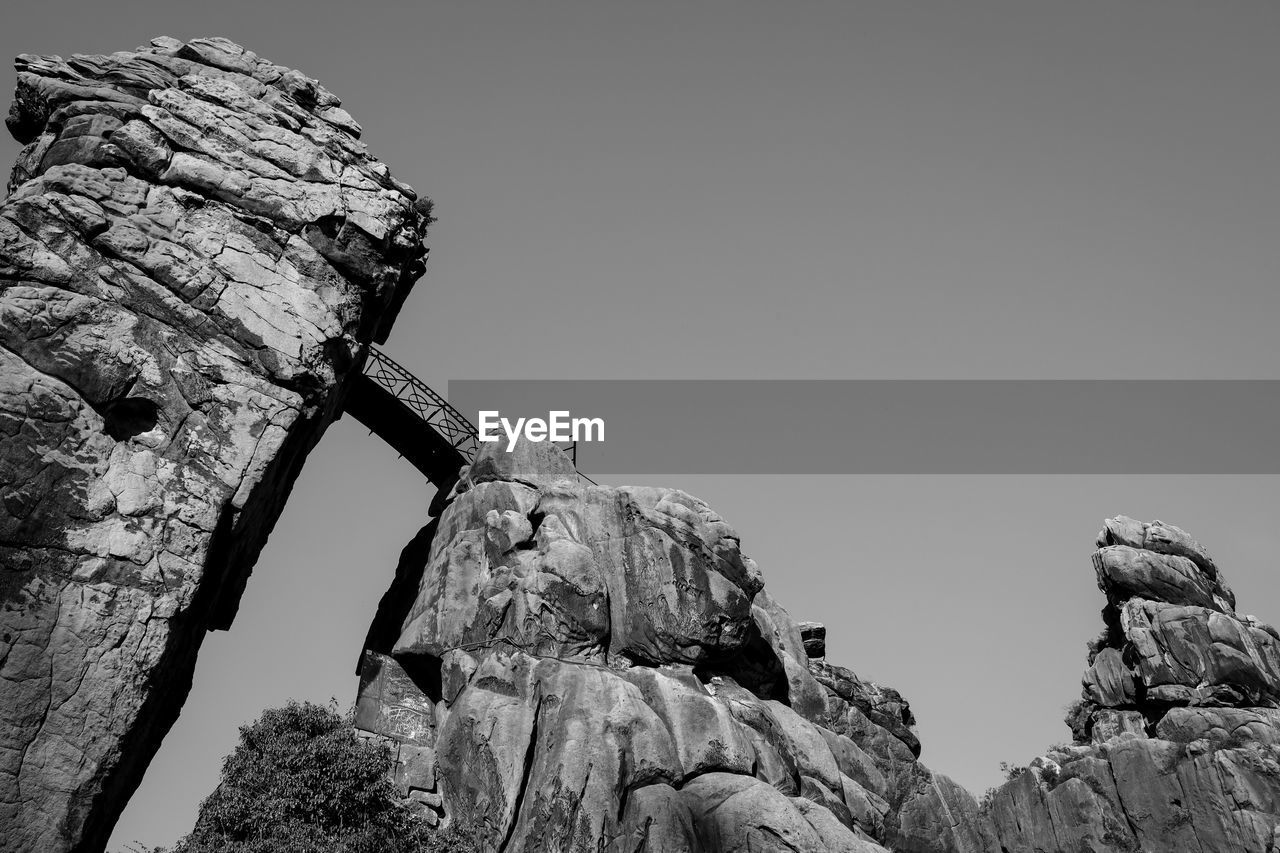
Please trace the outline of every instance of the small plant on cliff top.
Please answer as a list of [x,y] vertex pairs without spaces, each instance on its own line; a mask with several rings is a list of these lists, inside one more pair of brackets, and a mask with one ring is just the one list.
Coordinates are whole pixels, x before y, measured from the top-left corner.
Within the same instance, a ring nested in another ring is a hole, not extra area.
[[241,727],[238,747],[225,759],[218,787],[201,805],[194,831],[174,848],[172,853],[475,853],[482,849],[477,840],[460,831],[438,831],[430,829],[399,800],[389,778],[393,760],[386,746],[359,738],[352,727],[333,707],[291,702],[283,707],[266,710],[257,722]]
[[1001,772],[1005,774],[1006,782],[1015,780],[1027,770],[1027,766],[1017,765],[1013,765],[1008,762],[1000,762],[999,767]]
[[[999,768],[1005,777],[1005,784],[1013,781],[1023,774],[1028,768],[1020,765],[1013,765],[1008,762],[1000,762]],[[987,789],[979,800],[979,808],[984,813],[989,812],[994,802],[995,797],[998,791],[998,787],[992,787]]]

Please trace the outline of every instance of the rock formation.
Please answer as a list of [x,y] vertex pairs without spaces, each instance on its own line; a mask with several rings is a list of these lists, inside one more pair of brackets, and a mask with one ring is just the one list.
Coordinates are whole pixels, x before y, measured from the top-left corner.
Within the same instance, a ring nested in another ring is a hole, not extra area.
[[978,851],[990,849],[989,832],[968,792],[921,766],[910,708],[901,696],[821,659],[823,626],[798,626],[767,592],[757,565],[740,551],[738,534],[702,501],[675,489],[597,486],[580,482],[567,458],[551,445],[522,443],[511,454],[489,443],[455,487],[443,511],[405,550],[397,577],[370,631],[362,667],[356,726],[393,740],[399,755],[398,782],[434,822],[442,816],[483,826],[487,837],[507,853],[538,850],[689,851]]
[[[1235,610],[1235,599],[1209,553],[1176,526],[1109,519],[1094,558],[1106,628],[1090,650],[1083,697],[1068,719],[1076,742],[1045,754],[983,802],[923,765],[908,702],[826,659],[826,627],[793,621],[771,596],[734,530],[701,500],[673,489],[589,485],[554,446],[524,443],[511,452],[487,443],[408,547],[371,626],[361,662],[357,726],[397,750],[397,783],[432,824],[460,820],[480,827],[499,851],[898,851],[902,853],[1016,853],[1150,851],[1280,853],[1280,634]],[[98,851],[184,700],[203,632],[229,626],[246,580],[307,453],[342,408],[371,341],[383,340],[422,266],[430,208],[360,146],[359,127],[320,84],[221,39],[158,40],[131,53],[70,58],[22,56],[9,129],[24,144],[0,216],[0,590],[0,852]]]
[[1105,596],[1104,631],[1092,645],[1083,679],[1083,696],[1068,718],[1076,743],[1045,754],[992,797],[989,814],[1003,852],[1024,853],[1047,851],[1178,851],[1182,853],[1271,853],[1280,847],[1280,637],[1274,629],[1235,611],[1235,599],[1209,553],[1181,529],[1158,521],[1146,524],[1122,516],[1106,521],[1093,560],[1099,585]]
[[23,147],[0,212],[0,575],[4,603],[0,638],[0,851],[98,851],[185,698],[203,633],[230,624],[247,577],[307,453],[336,414],[371,340],[383,338],[420,271],[429,207],[358,143],[360,128],[319,83],[221,39],[160,39],[133,52],[69,58],[22,56],[8,127]]
[[704,503],[678,490],[585,485],[554,447],[523,444],[512,455],[487,444],[435,518],[404,552],[397,576],[371,629],[362,667],[357,726],[391,740],[399,754],[397,782],[429,817],[475,823],[503,853],[534,851],[747,851],[892,850],[907,853],[1075,853],[1079,851],[1273,852],[1280,848],[1280,640],[1274,630],[1234,611],[1234,597],[1206,550],[1175,526],[1118,518],[1107,521],[1093,563],[1106,600],[1104,633],[1092,646],[1081,700],[1069,717],[1076,743],[1050,750],[979,806],[967,791],[921,765],[910,709],[902,697],[825,660],[825,627],[793,621],[764,589],[762,574],[740,550],[738,535]]

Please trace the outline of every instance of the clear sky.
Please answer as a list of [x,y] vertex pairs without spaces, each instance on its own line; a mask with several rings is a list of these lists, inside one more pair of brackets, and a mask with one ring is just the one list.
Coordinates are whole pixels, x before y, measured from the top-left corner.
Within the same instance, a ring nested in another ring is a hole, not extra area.
[[[1272,2],[812,2],[257,2],[9,4],[0,15],[0,54],[110,52],[159,36],[223,35],[323,81],[364,126],[371,150],[438,205],[430,265],[386,349],[431,384],[478,378],[1279,378],[1280,153],[1280,6]],[[828,623],[830,659],[903,690],[918,714],[925,761],[977,792],[999,781],[999,761],[1023,763],[1067,735],[1061,709],[1077,695],[1086,642],[1101,626],[1089,555],[1102,518],[1118,513],[1181,524],[1215,553],[1245,612],[1280,621],[1276,477],[652,477],[640,470],[627,480],[680,486],[705,498],[736,525],[776,597],[798,617]],[[391,451],[349,419],[337,424],[315,452],[251,581],[236,625],[207,639],[187,707],[121,822],[112,845],[169,843],[188,829],[242,723],[289,697],[351,702],[359,643],[403,545],[423,522],[430,489]],[[0,161],[10,162],[16,146],[3,140]]]

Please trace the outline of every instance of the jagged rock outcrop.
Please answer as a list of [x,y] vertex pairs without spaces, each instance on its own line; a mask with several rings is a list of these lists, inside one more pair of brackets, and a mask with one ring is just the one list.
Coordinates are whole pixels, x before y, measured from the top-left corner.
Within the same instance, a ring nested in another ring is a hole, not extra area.
[[368,154],[337,98],[313,80],[221,39],[158,39],[136,51],[103,56],[19,57],[17,94],[6,124],[23,147],[0,210],[0,587],[3,591],[0,672],[0,851],[98,851],[184,699],[203,632],[230,624],[245,580],[307,453],[334,417],[371,340],[382,338],[421,270],[429,205]]
[[900,695],[820,659],[822,626],[799,627],[764,589],[760,569],[740,550],[738,534],[702,501],[675,489],[597,486],[580,482],[567,458],[551,445],[525,442],[510,453],[490,443],[460,480],[441,514],[406,548],[397,577],[372,626],[362,667],[356,726],[392,741],[399,754],[398,782],[429,816],[482,826],[489,841],[504,851],[866,851],[968,852],[994,849],[972,795],[921,765],[910,709]]
[[763,588],[761,573],[740,551],[737,534],[700,501],[676,490],[583,485],[553,447],[523,444],[511,455],[487,448],[436,518],[405,551],[397,580],[372,627],[362,674],[358,726],[394,741],[400,757],[399,784],[431,817],[477,823],[502,851],[563,850],[864,850],[1047,853],[1161,851],[1273,853],[1280,848],[1280,641],[1275,630],[1235,611],[1234,596],[1207,551],[1176,526],[1111,518],[1100,536],[1093,566],[1106,600],[1103,635],[1091,646],[1082,699],[1069,717],[1076,743],[1054,748],[979,805],[966,790],[923,767],[909,706],[896,691],[867,682],[825,659],[825,626],[793,622]]
[[1052,750],[992,796],[988,811],[1002,850],[1014,853],[1061,851],[1175,851],[1190,853],[1274,853],[1280,846],[1280,635],[1272,628],[1235,611],[1235,599],[1208,552],[1181,529],[1158,521],[1146,524],[1122,516],[1106,521],[1093,560],[1099,586],[1106,597],[1103,634],[1091,645],[1081,700],[1068,717],[1076,743]]

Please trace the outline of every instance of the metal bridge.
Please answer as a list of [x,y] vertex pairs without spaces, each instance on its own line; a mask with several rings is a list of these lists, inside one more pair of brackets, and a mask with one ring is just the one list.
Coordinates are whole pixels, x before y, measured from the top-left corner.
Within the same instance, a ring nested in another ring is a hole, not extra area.
[[[345,405],[345,411],[379,436],[428,478],[441,493],[447,493],[457,480],[461,467],[473,463],[478,450],[477,429],[441,396],[390,357],[371,346],[361,375],[357,377]],[[576,445],[564,447],[576,465]],[[579,474],[580,479],[592,482],[589,478]]]

